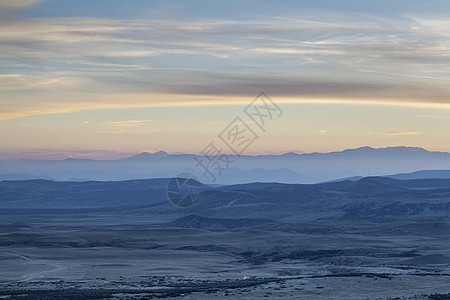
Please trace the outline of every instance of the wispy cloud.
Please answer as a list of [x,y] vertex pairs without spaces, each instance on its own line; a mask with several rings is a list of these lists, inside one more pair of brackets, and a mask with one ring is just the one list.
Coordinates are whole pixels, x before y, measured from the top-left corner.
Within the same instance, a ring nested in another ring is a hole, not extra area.
[[35,4],[39,2],[42,2],[42,0],[4,0],[0,1],[0,12],[4,12],[6,11],[19,9]]
[[146,134],[144,135],[153,134],[160,131],[156,130],[151,130],[127,129],[118,129],[116,130],[99,130],[91,132],[92,134],[111,135],[115,135],[134,134],[141,135]]
[[[408,15],[382,19],[369,16],[354,18],[350,15],[327,15],[325,16],[276,16],[243,20],[225,19],[188,21],[168,19],[150,20],[139,19],[129,20],[97,18],[41,18],[12,20],[0,23],[0,61],[3,71],[0,77],[0,92],[8,93],[9,99],[33,99],[26,101],[11,101],[2,104],[3,115],[7,114],[8,118],[27,115],[23,112],[46,113],[116,106],[135,106],[143,104],[142,98],[133,95],[146,95],[149,107],[160,101],[169,106],[175,103],[174,99],[181,96],[210,97],[210,105],[218,98],[234,101],[252,96],[263,89],[275,97],[289,97],[297,101],[304,99],[350,99],[361,102],[373,100],[386,102],[450,104],[449,70],[446,63],[450,54],[449,34],[450,24],[445,18],[427,18]],[[119,93],[126,100],[105,101],[104,98],[116,99]],[[90,96],[90,102],[76,101]],[[25,5],[35,1],[18,1]],[[141,126],[131,124],[116,126]]]
[[127,120],[123,121],[114,121],[106,122],[106,124],[117,127],[126,127],[141,126],[145,126],[149,125],[150,122],[153,122],[153,120]]
[[85,85],[88,79],[75,76],[69,76],[61,73],[55,74],[30,75],[24,74],[0,74],[0,91],[22,91],[35,90],[55,92],[55,91],[68,90],[74,89]]
[[385,135],[392,136],[406,136],[415,135],[419,134],[419,132],[411,131],[397,131],[393,132],[389,132],[385,133]]

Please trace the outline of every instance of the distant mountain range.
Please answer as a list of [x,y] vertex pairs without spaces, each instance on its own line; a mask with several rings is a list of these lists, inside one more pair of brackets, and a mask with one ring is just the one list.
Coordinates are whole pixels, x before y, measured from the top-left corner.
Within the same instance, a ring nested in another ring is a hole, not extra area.
[[387,176],[394,178],[450,178],[450,153],[428,151],[419,147],[401,147],[376,148],[364,147],[336,152],[303,154],[289,153],[278,155],[237,156],[233,155],[227,156],[231,163],[227,166],[222,162],[219,169],[218,165],[211,165],[209,170],[216,177],[214,182],[210,175],[199,165],[198,161],[207,159],[205,157],[191,154],[172,154],[162,151],[151,153],[144,152],[124,159],[111,160],[75,159],[71,158],[57,161],[43,160],[0,160],[0,180],[19,179],[51,179],[67,181],[112,180],[121,180],[172,177],[179,173],[188,172],[198,177],[200,181],[213,184],[233,184],[251,182],[315,183],[347,178],[355,180],[368,175]]
[[450,178],[450,170],[422,170],[414,172],[391,175],[387,177],[398,179],[430,179],[435,178],[437,179]]

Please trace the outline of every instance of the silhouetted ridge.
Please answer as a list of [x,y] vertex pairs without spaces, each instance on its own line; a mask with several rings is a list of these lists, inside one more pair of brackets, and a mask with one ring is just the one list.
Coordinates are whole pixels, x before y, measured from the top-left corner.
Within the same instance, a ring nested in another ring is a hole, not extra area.
[[144,152],[140,153],[136,155],[132,156],[126,159],[146,159],[153,158],[151,159],[160,158],[164,158],[168,156],[170,156],[170,154],[164,151],[159,151],[154,153]]

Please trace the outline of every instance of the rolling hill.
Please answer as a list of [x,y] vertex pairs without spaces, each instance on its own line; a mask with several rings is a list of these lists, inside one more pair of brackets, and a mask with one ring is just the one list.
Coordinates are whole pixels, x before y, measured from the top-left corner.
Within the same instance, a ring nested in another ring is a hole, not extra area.
[[193,206],[182,209],[171,204],[167,199],[167,186],[169,179],[158,179],[109,182],[60,182],[41,180],[17,181],[0,181],[0,211],[41,210],[64,210],[87,209],[93,212],[97,209],[127,216],[132,218],[133,214],[150,217],[154,216],[172,218],[187,216],[193,214],[203,217],[233,219],[261,219],[281,221],[292,221],[333,218],[348,219],[356,218],[373,219],[406,218],[417,216],[424,217],[447,217],[450,212],[450,179],[426,179],[404,180],[381,177],[368,177],[355,181],[346,181],[317,184],[299,184],[257,183],[223,186],[214,188],[203,185],[203,189],[198,200]]

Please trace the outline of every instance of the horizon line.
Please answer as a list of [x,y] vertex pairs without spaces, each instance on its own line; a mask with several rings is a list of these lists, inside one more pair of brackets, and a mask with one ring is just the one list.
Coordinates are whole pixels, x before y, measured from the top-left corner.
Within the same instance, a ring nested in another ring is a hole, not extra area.
[[[37,149],[27,152],[14,153],[8,152],[0,152],[0,160],[37,160],[60,161],[69,159],[90,160],[118,160],[136,157],[142,154],[154,155],[162,152],[168,156],[178,156],[185,155],[206,156],[198,152],[168,152],[164,150],[160,150],[156,151],[152,150],[144,150],[139,152],[129,151],[119,151],[100,149],[78,150],[43,149]],[[423,150],[427,152],[436,153],[450,153],[449,151],[430,150],[423,147],[398,145],[394,146],[378,147],[373,147],[369,145],[352,148],[346,148],[338,150],[321,151],[286,151],[266,153],[246,153],[239,155],[224,152],[220,155],[224,155],[236,157],[244,156],[247,157],[270,156],[296,155],[325,154],[338,153],[350,150],[368,149],[377,150],[397,148],[402,148]],[[98,158],[102,156],[106,158]]]

